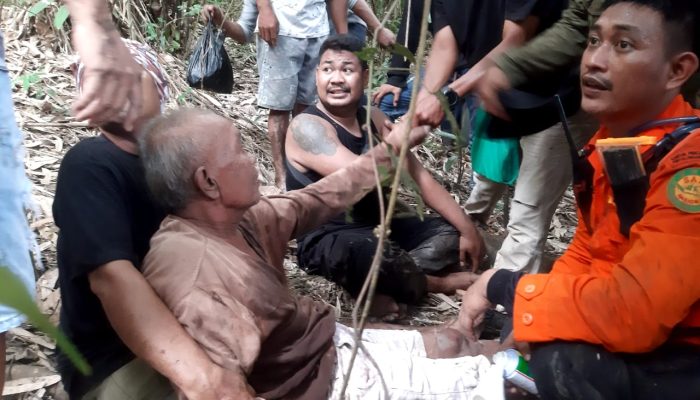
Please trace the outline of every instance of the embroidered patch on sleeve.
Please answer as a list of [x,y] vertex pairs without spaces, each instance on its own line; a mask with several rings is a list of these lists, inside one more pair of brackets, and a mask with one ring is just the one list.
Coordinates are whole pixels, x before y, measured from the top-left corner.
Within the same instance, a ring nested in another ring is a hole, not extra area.
[[700,213],[700,168],[686,168],[676,173],[671,179],[668,184],[667,193],[670,202],[677,208],[682,211],[689,213]]

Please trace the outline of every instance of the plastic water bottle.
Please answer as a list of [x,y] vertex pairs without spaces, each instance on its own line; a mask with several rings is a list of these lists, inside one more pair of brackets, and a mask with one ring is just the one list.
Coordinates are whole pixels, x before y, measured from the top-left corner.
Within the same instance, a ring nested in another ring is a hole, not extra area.
[[503,368],[504,374],[504,378],[518,387],[536,395],[538,394],[535,382],[530,373],[528,363],[519,351],[512,349],[508,349],[494,354],[493,358],[493,362]]

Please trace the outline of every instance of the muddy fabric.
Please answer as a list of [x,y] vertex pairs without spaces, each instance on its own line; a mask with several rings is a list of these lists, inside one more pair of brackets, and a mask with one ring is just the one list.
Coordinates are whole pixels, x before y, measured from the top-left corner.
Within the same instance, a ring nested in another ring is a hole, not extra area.
[[[377,284],[377,292],[388,295],[402,303],[416,303],[426,294],[426,273],[436,273],[448,267],[457,265],[459,261],[458,249],[459,243],[459,233],[442,218],[427,218],[422,221],[416,217],[394,218],[391,227],[391,232],[382,263]],[[309,273],[321,275],[339,284],[354,296],[358,294],[369,271],[378,242],[373,232],[377,225],[360,223],[339,223],[326,225],[299,241],[297,254],[299,265]]]
[[700,353],[697,349],[680,347],[663,347],[651,353],[640,355],[613,354],[600,347],[587,344],[558,342],[534,347],[530,364],[530,370],[535,378],[540,397],[544,400],[572,400],[577,399],[596,400],[619,399],[654,400],[668,399],[681,400],[694,400],[700,398]]
[[[700,345],[700,291],[697,284],[700,278],[696,251],[700,244],[700,132],[695,131],[674,148],[659,164],[649,178],[650,188],[646,196],[646,206],[642,218],[632,226],[629,238],[621,233],[617,209],[627,204],[615,204],[611,188],[598,152],[593,152],[588,159],[593,168],[593,194],[590,212],[590,229],[583,223],[579,224],[571,244],[549,274],[530,274],[522,277],[517,285],[514,307],[514,334],[517,341],[546,342],[554,340],[580,341],[600,345],[613,352],[646,353],[668,342]],[[700,115],[700,111],[693,108],[678,95],[656,119]],[[650,136],[658,140],[676,129],[676,124],[641,131],[638,136]],[[591,142],[608,137],[608,129],[602,126]],[[584,221],[579,212],[579,221]]]
[[330,307],[307,298],[294,296],[289,290],[283,266],[283,261],[289,239],[307,231],[337,214],[373,187],[371,179],[362,187],[353,177],[372,173],[371,163],[356,163],[303,190],[289,192],[284,195],[266,197],[246,212],[238,229],[245,239],[246,245],[236,246],[189,222],[173,216],[167,217],[151,241],[151,249],[144,263],[144,275],[186,330],[207,352],[213,361],[225,368],[244,373],[258,395],[266,399],[320,399],[328,396],[335,359],[333,343],[335,316]]

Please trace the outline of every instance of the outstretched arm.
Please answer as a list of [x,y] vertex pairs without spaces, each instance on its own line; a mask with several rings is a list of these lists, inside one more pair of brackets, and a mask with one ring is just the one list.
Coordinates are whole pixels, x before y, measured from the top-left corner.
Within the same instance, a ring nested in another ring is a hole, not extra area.
[[497,94],[501,91],[520,85],[529,80],[542,78],[548,73],[554,72],[573,64],[581,55],[585,48],[589,26],[589,17],[595,18],[599,16],[600,9],[593,9],[591,1],[581,0],[570,0],[568,9],[563,12],[562,17],[557,23],[524,46],[516,49],[512,49],[494,59],[495,64],[487,68],[477,87],[478,92],[483,106],[488,112],[501,117],[508,117],[504,111]]
[[[226,20],[221,9],[215,5],[207,4],[202,9],[202,16],[206,23],[210,18],[214,25],[220,27],[225,36],[229,37],[241,44],[248,42],[248,36],[256,26],[243,28],[238,21]],[[244,9],[241,15],[242,19],[251,20],[257,20],[257,9],[253,0],[248,0],[244,2]]]
[[529,16],[525,20],[518,22],[507,20],[504,22],[503,35],[502,41],[481,60],[465,74],[455,81],[450,86],[459,96],[463,96],[473,90],[485,73],[489,66],[493,65],[493,59],[497,57],[510,49],[521,46],[534,35],[539,24],[539,18],[534,16]]

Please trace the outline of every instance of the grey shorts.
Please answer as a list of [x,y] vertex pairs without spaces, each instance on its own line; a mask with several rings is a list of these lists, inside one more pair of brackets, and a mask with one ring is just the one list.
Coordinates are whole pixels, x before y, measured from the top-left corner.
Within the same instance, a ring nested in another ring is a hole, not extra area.
[[295,104],[311,105],[315,103],[317,94],[315,80],[315,70],[318,63],[319,50],[326,37],[312,38],[295,38],[284,36],[278,36],[276,46],[272,47],[258,36],[257,41],[257,53],[258,67],[260,79],[258,91],[258,106],[279,111],[292,110]]

